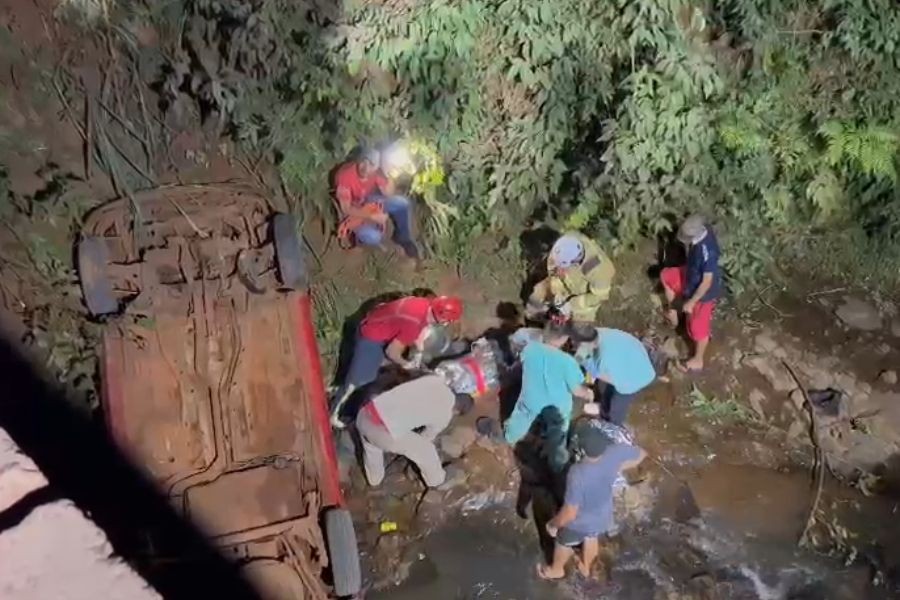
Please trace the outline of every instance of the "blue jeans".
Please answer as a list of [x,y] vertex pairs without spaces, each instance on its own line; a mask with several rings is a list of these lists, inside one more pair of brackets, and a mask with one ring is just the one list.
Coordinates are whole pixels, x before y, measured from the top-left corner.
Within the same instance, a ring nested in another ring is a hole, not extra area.
[[[377,193],[368,197],[365,203],[376,202],[382,203],[394,226],[393,241],[403,248],[409,258],[419,259],[419,251],[412,237],[411,229],[412,213],[412,203],[406,196],[393,196],[387,197]],[[383,238],[383,229],[375,224],[368,223],[355,228],[354,233],[357,243],[364,246],[374,246],[380,244]]]
[[504,436],[509,445],[514,445],[527,435],[537,420],[541,424],[540,433],[542,440],[542,453],[546,457],[551,468],[556,472],[560,472],[568,462],[569,454],[566,446],[570,416],[562,414],[557,406],[545,406],[538,414],[521,403],[517,403],[512,413],[504,425]]
[[613,385],[607,384],[603,392],[601,408],[603,418],[612,423],[620,426],[624,425],[630,406],[636,398],[639,393],[623,394],[617,391]]
[[372,382],[377,378],[384,356],[385,344],[367,339],[361,335],[357,334],[351,360],[346,377],[334,398],[340,400],[344,395],[351,384],[356,390]]

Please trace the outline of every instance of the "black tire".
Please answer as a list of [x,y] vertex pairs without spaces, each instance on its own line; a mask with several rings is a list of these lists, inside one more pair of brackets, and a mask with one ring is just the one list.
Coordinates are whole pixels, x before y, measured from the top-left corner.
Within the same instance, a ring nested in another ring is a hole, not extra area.
[[362,579],[357,541],[351,516],[348,510],[336,508],[325,513],[325,536],[329,554],[335,596],[341,597],[352,596],[359,593]]
[[113,286],[107,272],[108,258],[108,251],[104,239],[96,237],[85,237],[79,242],[77,254],[79,279],[85,303],[91,315],[98,316],[118,312],[119,304],[113,292]]
[[306,288],[308,284],[308,274],[305,257],[296,219],[291,214],[279,213],[272,217],[272,235],[275,246],[276,261],[278,266],[279,277],[283,287],[296,290]]

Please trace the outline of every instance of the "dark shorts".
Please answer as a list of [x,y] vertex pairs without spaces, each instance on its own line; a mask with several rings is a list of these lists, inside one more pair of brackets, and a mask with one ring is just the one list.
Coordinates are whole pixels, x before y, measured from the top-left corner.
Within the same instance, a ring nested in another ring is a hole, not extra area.
[[556,543],[568,547],[572,547],[580,545],[588,538],[598,538],[600,534],[598,533],[585,533],[573,530],[564,527],[559,529],[556,538]]

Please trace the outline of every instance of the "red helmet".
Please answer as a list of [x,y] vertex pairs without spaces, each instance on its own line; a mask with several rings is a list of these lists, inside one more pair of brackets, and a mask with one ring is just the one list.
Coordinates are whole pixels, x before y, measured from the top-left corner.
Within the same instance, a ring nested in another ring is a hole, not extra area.
[[457,321],[461,318],[463,311],[463,305],[461,299],[456,296],[446,296],[442,295],[436,297],[431,300],[431,308],[436,320],[440,322],[452,322]]

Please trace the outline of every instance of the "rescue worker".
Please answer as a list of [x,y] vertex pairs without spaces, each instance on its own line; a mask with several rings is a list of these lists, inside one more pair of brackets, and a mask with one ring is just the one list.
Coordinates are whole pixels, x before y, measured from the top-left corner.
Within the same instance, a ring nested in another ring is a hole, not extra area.
[[566,441],[573,404],[573,395],[590,402],[594,400],[593,390],[585,385],[585,378],[575,358],[561,349],[570,339],[569,326],[551,322],[546,326],[541,341],[533,341],[527,344],[521,354],[522,384],[520,393],[512,412],[504,425],[504,437],[509,445],[515,445],[527,435],[538,418],[544,427],[544,452],[552,469],[560,472],[568,460]]
[[417,466],[426,485],[432,489],[445,483],[446,473],[435,445],[435,439],[449,424],[454,414],[466,414],[474,406],[472,397],[465,394],[454,394],[442,377],[435,375],[426,375],[392,388],[376,395],[362,407],[355,420],[362,443],[364,470],[368,483],[376,487],[383,481],[385,474],[384,453],[388,452],[404,456]]
[[375,306],[362,321],[359,328],[346,378],[336,396],[337,400],[332,410],[332,425],[342,429],[344,425],[340,418],[340,412],[346,402],[355,390],[375,380],[385,357],[393,363],[408,370],[419,366],[405,357],[406,351],[412,346],[421,351],[429,325],[458,322],[463,312],[463,304],[459,297],[442,295],[431,297],[408,296]]
[[701,215],[691,215],[680,225],[677,238],[687,247],[687,260],[684,266],[666,268],[661,271],[660,278],[667,303],[666,317],[674,328],[679,324],[679,311],[685,315],[687,333],[694,346],[693,356],[679,367],[686,372],[698,372],[703,369],[705,356],[711,334],[711,328],[716,302],[722,291],[722,275],[719,263],[720,249],[715,235]]
[[361,246],[381,246],[386,223],[389,217],[394,225],[393,241],[401,247],[409,258],[418,261],[420,257],[418,248],[412,237],[412,204],[408,197],[395,194],[394,184],[380,171],[380,153],[374,150],[365,150],[357,160],[348,162],[341,166],[335,176],[336,197],[342,219],[338,231],[338,236],[343,245],[351,245],[353,241]]
[[567,319],[582,322],[594,322],[600,306],[609,296],[615,269],[611,261],[595,242],[579,232],[569,232],[561,236],[553,245],[547,259],[548,277],[536,284],[527,303],[526,312],[530,318],[536,318],[553,308]]

